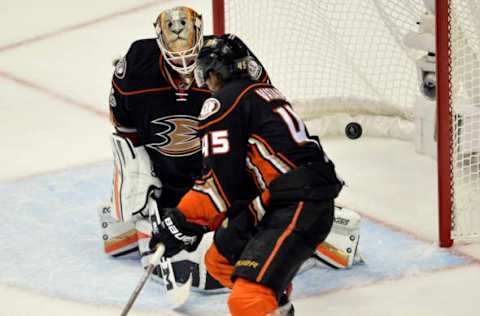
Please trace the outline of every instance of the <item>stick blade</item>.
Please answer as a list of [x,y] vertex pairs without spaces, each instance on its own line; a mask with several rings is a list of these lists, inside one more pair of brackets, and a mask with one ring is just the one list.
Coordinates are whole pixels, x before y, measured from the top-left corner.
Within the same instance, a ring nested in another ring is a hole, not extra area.
[[176,309],[180,307],[185,304],[188,299],[190,295],[192,280],[192,276],[190,275],[186,283],[183,284],[179,286],[175,286],[175,288],[171,290],[167,290],[166,295],[168,303],[171,309]]
[[172,266],[170,259],[162,257],[160,260],[160,266],[161,274],[164,284],[166,291],[166,299],[167,303],[171,309],[175,309],[183,305],[187,301],[191,291],[192,275],[190,274],[188,279],[186,283],[179,285],[176,282]]

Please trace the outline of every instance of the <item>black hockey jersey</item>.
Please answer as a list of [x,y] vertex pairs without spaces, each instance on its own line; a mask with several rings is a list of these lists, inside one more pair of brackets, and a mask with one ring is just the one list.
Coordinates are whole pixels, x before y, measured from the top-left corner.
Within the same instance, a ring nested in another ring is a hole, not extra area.
[[[153,163],[154,171],[162,182],[164,189],[162,195],[162,207],[175,206],[181,197],[193,184],[194,179],[200,174],[202,163],[200,141],[198,137],[198,118],[203,102],[212,94],[206,89],[198,88],[194,81],[189,85],[183,84],[178,78],[178,74],[170,68],[163,59],[155,39],[143,39],[133,43],[125,57],[117,62],[112,82],[112,88],[110,96],[110,107],[111,119],[116,128],[117,132],[134,140],[135,145],[144,145]],[[263,72],[261,80],[268,81],[267,74]]]
[[325,155],[318,139],[310,136],[304,123],[293,110],[286,98],[275,88],[268,84],[256,82],[246,79],[242,79],[229,82],[215,95],[205,101],[199,118],[200,122],[199,128],[202,139],[202,151],[205,166],[203,179],[197,181],[192,189],[184,196],[178,207],[193,220],[207,224],[214,228],[223,212],[227,211],[234,201],[250,201],[268,190],[270,183],[279,176],[308,163],[316,163],[329,183],[340,183],[334,171],[334,166]]

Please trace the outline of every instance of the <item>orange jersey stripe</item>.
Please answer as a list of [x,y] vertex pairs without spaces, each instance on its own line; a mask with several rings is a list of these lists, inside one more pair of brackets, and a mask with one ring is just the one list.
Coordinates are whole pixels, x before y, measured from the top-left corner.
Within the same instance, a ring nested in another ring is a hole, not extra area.
[[268,186],[272,180],[279,176],[282,173],[276,169],[269,161],[263,158],[256,147],[252,145],[249,145],[250,151],[246,154],[250,159],[252,163],[260,172],[263,179]]
[[145,93],[153,92],[157,92],[169,90],[173,89],[172,87],[168,86],[164,87],[152,88],[148,89],[138,90],[127,92],[122,90],[115,82],[115,80],[112,80],[112,85],[116,88],[119,93],[125,96],[142,94]]
[[282,160],[283,163],[287,164],[290,168],[295,169],[297,166],[286,157],[282,154],[278,152],[275,152],[273,148],[270,145],[267,140],[256,134],[252,134],[251,137],[257,140],[267,147],[270,153],[275,154],[278,158]]
[[255,183],[255,184],[259,191],[262,191],[262,187],[259,181],[259,180],[256,175],[252,170],[248,169],[245,170],[249,173],[250,173],[251,176]]
[[266,146],[270,153],[274,153],[275,151],[273,149],[266,140],[257,134],[252,133],[251,136],[252,137],[264,144]]
[[211,93],[210,90],[206,89],[199,88],[195,87],[193,87],[189,89],[193,91],[206,92]]
[[205,264],[210,275],[225,287],[232,288],[233,284],[231,280],[231,276],[234,271],[234,267],[230,264],[226,258],[221,255],[215,245],[216,244],[212,244],[208,250],[205,256]]
[[220,194],[225,203],[226,203],[227,207],[230,207],[231,205],[225,193],[224,192],[219,180],[218,179],[212,169],[211,173],[214,181],[214,184],[217,190]]
[[184,213],[188,220],[199,224],[208,225],[210,228],[216,220],[217,215],[219,214],[214,204],[208,195],[204,193],[193,190],[190,190],[181,200],[177,207],[180,210]]
[[267,190],[261,193],[261,199],[263,204],[265,205],[269,205],[270,201],[270,192]]
[[211,169],[203,178],[202,180],[196,180],[194,186],[181,200],[177,207],[184,213],[189,221],[204,225],[208,225],[211,229],[215,229],[219,222],[223,219],[224,215],[221,215],[231,206],[217,178]]
[[259,222],[257,211],[253,208],[252,204],[249,204],[248,207],[249,212],[252,214],[254,221],[254,225],[257,226],[258,224],[258,220]]
[[286,157],[282,154],[281,153],[277,153],[277,156],[286,164],[292,169],[296,169],[297,167],[297,165],[296,165],[292,162]]
[[222,120],[227,116],[235,109],[243,95],[245,94],[252,89],[259,86],[264,86],[267,84],[261,83],[256,83],[249,86],[242,91],[237,97],[230,108],[224,113],[219,117],[198,127],[199,129],[203,129]]
[[270,265],[273,259],[276,255],[279,249],[282,245],[285,239],[291,234],[295,227],[299,216],[304,205],[304,201],[300,202],[294,214],[292,221],[288,226],[284,232],[282,234],[277,241],[273,250],[257,277],[256,281],[259,282],[261,281],[266,271]]

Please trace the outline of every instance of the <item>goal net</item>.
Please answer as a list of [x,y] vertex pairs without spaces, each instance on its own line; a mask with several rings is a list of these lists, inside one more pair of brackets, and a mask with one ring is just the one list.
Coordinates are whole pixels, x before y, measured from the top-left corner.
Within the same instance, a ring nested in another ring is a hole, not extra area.
[[[343,133],[348,122],[355,121],[361,124],[366,135],[412,139],[415,131],[415,117],[414,106],[417,98],[421,98],[416,61],[427,52],[408,48],[403,41],[409,32],[417,32],[419,28],[418,22],[427,10],[423,0],[213,0],[216,32],[234,33],[240,36],[261,60],[269,73],[273,83],[289,98],[299,114],[306,120],[317,120],[320,130],[315,130],[319,135]],[[452,53],[449,85],[451,99],[447,105],[452,118],[439,123],[448,125],[452,135],[449,140],[440,140],[449,144],[449,177],[451,210],[448,234],[453,238],[470,238],[480,236],[480,182],[478,178],[480,141],[480,115],[479,111],[480,83],[480,67],[478,63],[480,23],[478,0],[450,0],[449,11],[450,40],[446,44]]]
[[449,148],[450,172],[451,216],[451,239],[467,239],[476,238],[480,236],[480,121],[480,64],[479,60],[480,46],[480,0],[449,0],[449,6],[441,13],[447,13],[445,18],[448,38],[442,40],[441,47],[445,47],[448,58],[447,86],[448,96],[439,104],[449,109],[451,114]]

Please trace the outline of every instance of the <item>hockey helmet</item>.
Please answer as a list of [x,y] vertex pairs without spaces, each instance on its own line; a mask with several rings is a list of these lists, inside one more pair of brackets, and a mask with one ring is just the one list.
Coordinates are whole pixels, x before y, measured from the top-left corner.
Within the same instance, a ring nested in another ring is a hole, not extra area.
[[259,65],[251,55],[246,45],[235,35],[228,34],[226,35],[216,36],[214,35],[205,37],[205,42],[197,58],[197,66],[195,70],[195,78],[199,87],[206,87],[206,80],[210,71],[216,72],[224,83],[234,78],[245,76],[250,76],[250,69],[252,69],[253,63],[258,67]]
[[191,74],[195,67],[196,58],[203,43],[203,24],[201,15],[189,7],[180,6],[167,10],[161,12],[154,23],[157,38],[157,42],[166,61],[174,70],[181,74]]

